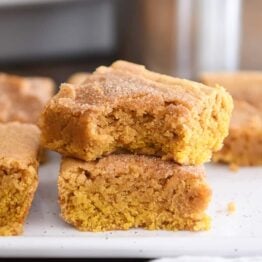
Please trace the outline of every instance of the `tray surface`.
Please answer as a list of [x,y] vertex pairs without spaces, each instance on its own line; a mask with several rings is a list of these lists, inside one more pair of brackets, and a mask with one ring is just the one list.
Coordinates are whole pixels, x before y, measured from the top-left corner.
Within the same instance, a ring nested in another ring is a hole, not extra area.
[[[59,170],[60,157],[55,153],[49,153],[49,161],[40,168],[40,184],[24,230],[24,235],[19,237],[0,237],[0,257],[154,257],[188,255],[234,256],[253,255],[262,255],[262,167],[243,168],[236,172],[230,171],[226,165],[206,164],[207,178],[213,189],[213,199],[207,212],[213,217],[212,230],[205,232],[176,232],[135,230],[100,233],[84,233],[76,230],[62,221],[59,216],[59,209],[57,201],[57,193],[56,182]],[[234,202],[236,206],[236,213],[229,215],[227,211],[228,202]]]

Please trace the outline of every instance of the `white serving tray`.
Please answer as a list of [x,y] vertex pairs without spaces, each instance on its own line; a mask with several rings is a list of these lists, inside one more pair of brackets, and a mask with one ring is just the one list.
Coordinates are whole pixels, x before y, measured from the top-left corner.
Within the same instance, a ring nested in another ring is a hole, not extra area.
[[[210,164],[206,165],[207,171],[207,177],[213,189],[213,200],[208,211],[213,218],[212,230],[205,232],[176,232],[133,230],[102,233],[87,233],[79,232],[59,219],[59,210],[57,202],[57,194],[56,183],[59,167],[59,155],[50,152],[49,162],[40,168],[40,184],[29,216],[26,224],[23,237],[0,237],[0,257],[147,257],[151,258],[167,256],[190,255],[231,256],[245,256],[262,255],[262,168],[244,168],[235,173],[229,170],[227,166]],[[227,206],[230,201],[235,202],[237,210],[234,214],[228,215]]]

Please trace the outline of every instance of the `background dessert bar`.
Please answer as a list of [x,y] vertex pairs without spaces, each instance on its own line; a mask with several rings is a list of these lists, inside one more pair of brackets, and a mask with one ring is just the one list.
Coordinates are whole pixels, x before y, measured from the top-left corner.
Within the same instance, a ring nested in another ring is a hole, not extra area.
[[23,77],[1,73],[0,74],[0,122],[5,122],[16,121],[28,123],[37,123],[40,113],[47,101],[51,98],[55,91],[55,86],[54,82],[50,78],[40,77]]
[[0,124],[0,206],[0,235],[14,235],[21,234],[23,230],[23,225],[31,205],[38,183],[38,159],[40,130],[35,126],[30,124],[12,123],[8,123],[6,124]]

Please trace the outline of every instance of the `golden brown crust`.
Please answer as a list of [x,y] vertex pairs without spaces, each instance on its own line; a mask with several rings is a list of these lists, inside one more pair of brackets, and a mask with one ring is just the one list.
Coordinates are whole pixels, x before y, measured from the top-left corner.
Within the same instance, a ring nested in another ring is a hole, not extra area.
[[0,122],[5,122],[16,121],[30,123],[37,123],[39,115],[43,107],[47,102],[53,95],[55,90],[55,86],[54,82],[50,78],[40,77],[23,77],[1,73],[0,74],[0,105],[1,109],[0,116]]
[[14,235],[21,234],[23,229],[23,224],[28,213],[35,192],[38,184],[38,178],[37,174],[40,130],[35,126],[30,124],[14,123],[7,123],[5,124],[0,124],[0,206],[0,235]]
[[211,191],[204,178],[204,171],[203,167],[180,166],[170,161],[164,161],[158,158],[152,157],[124,154],[107,156],[97,161],[88,162],[67,158],[63,158],[61,165],[60,174],[58,182],[59,196],[62,217],[67,222],[73,225],[80,230],[85,231],[125,230],[134,227],[140,227],[149,229],[186,230],[204,230],[209,228],[210,224],[210,218],[204,213],[207,207],[211,196]]
[[199,83],[183,79],[179,79],[156,73],[146,70],[144,66],[122,61],[117,61],[110,67],[101,66],[80,85],[74,86],[65,84],[61,86],[61,91],[56,97],[57,100],[61,99],[61,103],[77,112],[83,112],[84,110],[93,109],[104,110],[107,105],[111,107],[115,104],[127,99],[131,100],[135,108],[136,106],[136,98],[139,97],[145,96],[155,102],[153,98],[156,97],[166,103],[177,103],[189,108],[196,108],[197,105],[201,106],[202,101],[211,96],[219,95],[224,93],[224,90],[221,86],[214,89]]
[[227,134],[232,105],[231,98],[222,87],[212,88],[188,80],[178,79],[150,72],[142,66],[122,61],[117,61],[110,67],[99,67],[93,74],[89,76],[83,84],[75,86],[68,84],[62,84],[60,91],[49,103],[43,112],[40,121],[40,125],[43,133],[42,142],[48,148],[59,152],[65,155],[79,158],[89,161],[116,151],[120,149],[125,149],[135,153],[162,156],[166,159],[172,159],[182,164],[200,164],[209,160],[212,152],[220,149],[224,138]]
[[153,178],[165,178],[174,173],[172,172],[177,172],[182,179],[185,174],[190,174],[193,176],[205,176],[205,172],[203,166],[182,166],[171,161],[164,161],[157,157],[150,157],[142,155],[120,154],[113,154],[95,161],[91,161],[87,162],[71,158],[64,157],[61,163],[61,172],[69,170],[77,170],[80,166],[80,168],[93,170],[97,169],[106,171],[105,177],[113,176],[117,173],[124,172],[122,173],[128,172],[130,166],[138,166],[144,170],[151,169]]

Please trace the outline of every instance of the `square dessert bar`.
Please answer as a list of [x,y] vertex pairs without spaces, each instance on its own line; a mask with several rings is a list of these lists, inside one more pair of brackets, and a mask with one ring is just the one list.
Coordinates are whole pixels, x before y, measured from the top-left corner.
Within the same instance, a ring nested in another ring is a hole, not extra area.
[[0,74],[0,123],[5,122],[16,121],[28,123],[37,123],[39,115],[44,106],[54,93],[55,86],[53,81],[51,79],[42,77],[23,77],[1,73]]
[[38,184],[38,154],[39,148],[40,130],[35,125],[18,123],[8,123],[6,124],[0,124],[0,206],[0,236],[5,235],[17,235],[22,233],[23,229],[23,224],[28,213],[35,192]]
[[66,155],[89,161],[120,150],[126,150],[132,153],[161,156],[165,159],[171,159],[181,164],[200,164],[210,159],[212,152],[220,149],[224,138],[228,133],[228,128],[233,105],[231,97],[222,87],[212,88],[195,82],[166,76],[148,71],[142,66],[122,61],[114,62],[110,67],[100,67],[80,85],[62,84],[59,92],[48,104],[42,114],[40,121],[42,133],[42,144],[46,147]]
[[68,78],[67,83],[73,84],[75,85],[82,84],[90,74],[91,73],[79,72],[77,73],[76,73],[72,75]]
[[215,86],[217,83],[227,89],[234,99],[243,100],[247,102],[256,107],[260,108],[262,111],[262,72],[256,71],[239,71],[241,72],[229,73],[205,73],[200,76],[201,81],[205,84],[209,86]]
[[213,160],[217,162],[223,162],[233,164],[240,166],[262,165],[262,116],[260,111],[255,107],[244,101],[235,100],[234,104],[235,106],[230,126],[229,136],[225,139],[223,147],[221,151],[214,153]]
[[126,230],[130,228],[143,228],[152,230],[156,229],[175,230],[190,230],[195,231],[208,229],[210,226],[210,219],[205,213],[211,197],[211,191],[205,180],[203,167],[185,166],[181,166],[171,161],[164,161],[157,157],[125,154],[110,155],[96,161],[87,162],[70,158],[65,158],[62,160],[58,182],[59,198],[61,210],[61,215],[64,220],[82,231],[93,231]]
[[262,165],[262,87],[262,72],[239,72],[235,73],[206,73],[201,76],[201,80],[207,85],[214,86],[217,84],[222,85],[232,94],[235,105],[230,126],[229,136],[224,140],[224,146],[222,150],[214,154],[213,159],[216,161],[224,162],[241,166],[258,165]]

